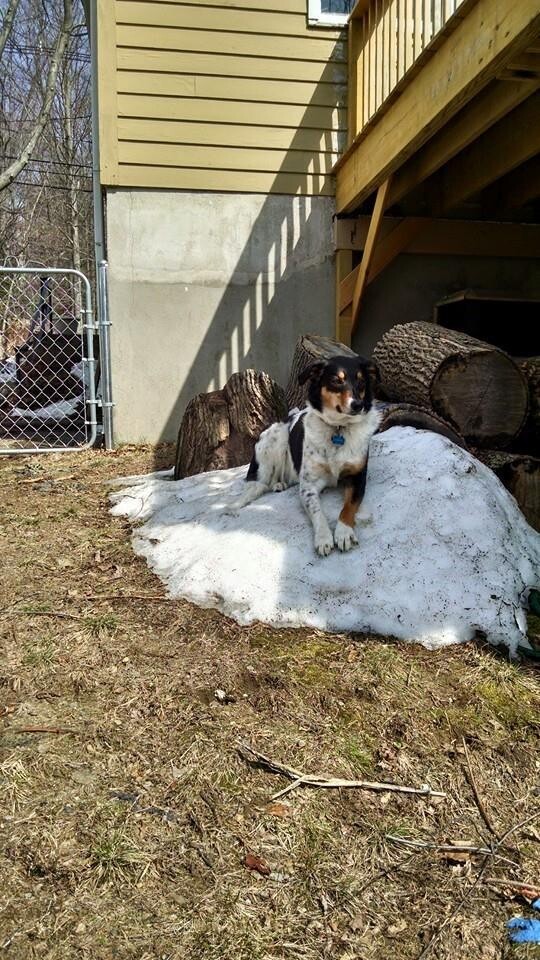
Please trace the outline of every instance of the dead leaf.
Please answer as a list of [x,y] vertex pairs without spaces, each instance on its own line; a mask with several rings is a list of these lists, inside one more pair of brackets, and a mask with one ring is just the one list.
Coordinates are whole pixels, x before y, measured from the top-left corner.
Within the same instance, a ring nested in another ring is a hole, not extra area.
[[407,929],[407,923],[405,920],[401,920],[396,923],[392,925],[387,928],[386,935],[391,938],[396,938]]
[[451,851],[444,851],[444,859],[452,863],[463,863],[469,861],[471,858],[471,852],[467,851],[462,851],[456,850],[455,852]]
[[267,863],[259,856],[251,853],[248,853],[245,858],[245,866],[252,870],[257,872],[264,876],[268,876],[271,872],[271,870]]
[[290,805],[278,802],[274,802],[268,804],[266,808],[267,813],[273,816],[281,818],[286,818],[292,815],[292,810]]

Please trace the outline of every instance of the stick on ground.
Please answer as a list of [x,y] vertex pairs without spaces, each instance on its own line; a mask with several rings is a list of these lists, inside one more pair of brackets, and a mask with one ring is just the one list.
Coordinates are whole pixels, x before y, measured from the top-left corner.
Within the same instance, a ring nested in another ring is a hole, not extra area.
[[273,795],[271,799],[275,800],[301,786],[336,789],[362,789],[380,792],[386,791],[425,796],[446,797],[445,793],[432,790],[427,784],[418,788],[391,783],[349,780],[318,775],[309,775],[295,769],[272,760],[246,744],[238,743],[238,749],[240,754],[246,762],[264,767],[272,772],[285,775],[293,782],[283,789]]

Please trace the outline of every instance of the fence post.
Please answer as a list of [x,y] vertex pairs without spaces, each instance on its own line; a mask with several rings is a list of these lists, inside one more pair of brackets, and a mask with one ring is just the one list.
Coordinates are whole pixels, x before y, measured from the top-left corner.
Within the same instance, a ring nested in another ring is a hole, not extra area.
[[110,347],[110,329],[111,323],[109,318],[108,299],[108,266],[107,261],[103,260],[98,263],[98,301],[99,305],[98,318],[101,366],[103,425],[105,444],[107,450],[114,450],[113,423],[113,416],[112,381]]

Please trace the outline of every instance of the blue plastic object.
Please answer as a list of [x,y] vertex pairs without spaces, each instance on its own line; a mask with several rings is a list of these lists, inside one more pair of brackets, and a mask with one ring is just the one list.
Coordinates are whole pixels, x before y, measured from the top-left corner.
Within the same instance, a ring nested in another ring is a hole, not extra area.
[[[506,922],[506,926],[509,932],[509,939],[514,943],[529,943],[540,944],[540,920],[531,918],[516,917]],[[532,904],[532,908],[537,911],[540,911],[540,899],[536,899]]]

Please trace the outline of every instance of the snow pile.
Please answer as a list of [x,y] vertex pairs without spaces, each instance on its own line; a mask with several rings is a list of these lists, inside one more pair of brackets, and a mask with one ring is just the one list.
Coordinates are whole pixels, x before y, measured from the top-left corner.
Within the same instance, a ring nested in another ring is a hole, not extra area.
[[[527,523],[514,500],[491,471],[442,436],[409,428],[394,428],[372,440],[365,505],[373,515],[372,523],[358,527],[360,545],[344,555],[336,551],[322,560],[314,552],[311,526],[301,507],[297,488],[267,495],[235,516],[223,514],[222,506],[239,495],[247,468],[218,471],[174,482],[169,472],[117,480],[120,489],[112,493],[113,515],[127,517],[134,523],[133,547],[166,584],[171,596],[187,598],[202,606],[215,607],[244,625],[256,620],[277,626],[310,626],[331,631],[372,631],[406,640],[417,640],[430,649],[471,639],[478,629],[493,643],[504,643],[514,652],[519,642],[526,645],[524,607],[528,589],[540,583],[540,537]],[[323,506],[332,523],[337,519],[343,496],[338,490],[323,493]]]

